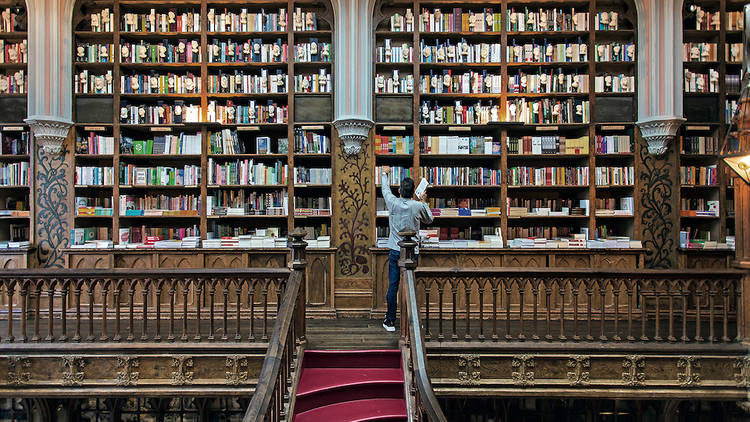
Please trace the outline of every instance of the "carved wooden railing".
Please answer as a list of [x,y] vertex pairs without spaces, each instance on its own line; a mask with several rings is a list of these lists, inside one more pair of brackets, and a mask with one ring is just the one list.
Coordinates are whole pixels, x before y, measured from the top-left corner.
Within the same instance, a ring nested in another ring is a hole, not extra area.
[[637,272],[600,269],[516,268],[420,268],[415,270],[418,301],[421,310],[426,340],[430,342],[485,342],[541,340],[561,342],[575,341],[628,342],[734,343],[742,341],[744,334],[741,326],[742,298],[742,272],[730,270],[715,271],[641,270]]
[[0,327],[3,342],[161,342],[196,342],[201,341],[266,342],[278,301],[292,272],[288,268],[274,269],[258,268],[254,269],[201,269],[179,270],[160,269],[140,270],[121,269],[89,270],[10,270],[0,273]]
[[398,233],[404,238],[399,243],[401,250],[401,258],[399,262],[401,269],[401,325],[403,350],[408,356],[408,365],[404,368],[406,385],[411,387],[405,392],[407,397],[410,420],[437,422],[446,422],[447,420],[441,409],[431,385],[427,372],[424,342],[416,293],[414,271],[416,267],[415,250],[417,243],[413,238],[417,233],[409,230]]
[[304,240],[305,231],[297,230],[290,234],[292,238],[292,272],[280,303],[277,317],[269,343],[269,347],[259,377],[259,382],[242,422],[254,422],[290,420],[293,413],[293,398],[296,391],[298,370],[305,342],[305,299],[304,278],[306,262],[305,248],[307,244]]

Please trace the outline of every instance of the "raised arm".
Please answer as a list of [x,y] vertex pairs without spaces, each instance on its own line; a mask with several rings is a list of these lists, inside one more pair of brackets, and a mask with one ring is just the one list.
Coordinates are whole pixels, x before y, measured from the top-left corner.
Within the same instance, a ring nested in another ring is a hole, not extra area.
[[418,198],[420,202],[421,207],[418,214],[418,218],[422,224],[430,224],[433,222],[434,218],[427,202],[426,192],[423,192],[421,196]]
[[390,185],[390,180],[389,176],[390,172],[390,166],[383,166],[381,176],[381,188],[382,194],[386,204],[387,209],[390,210],[393,208],[393,205],[396,200],[396,196],[393,195]]

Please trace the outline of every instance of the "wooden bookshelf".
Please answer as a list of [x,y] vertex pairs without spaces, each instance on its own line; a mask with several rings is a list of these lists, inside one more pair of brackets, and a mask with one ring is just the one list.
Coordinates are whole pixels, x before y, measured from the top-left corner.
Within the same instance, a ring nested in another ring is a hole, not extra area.
[[[106,238],[117,244],[119,229],[131,226],[166,227],[195,227],[203,240],[216,224],[231,232],[276,227],[283,237],[296,225],[324,227],[323,234],[331,234],[330,216],[317,216],[313,219],[295,218],[295,199],[312,195],[331,199],[330,183],[309,188],[295,181],[295,171],[304,168],[328,168],[332,173],[331,145],[325,155],[295,150],[295,134],[303,130],[331,138],[333,111],[333,24],[332,8],[328,4],[310,0],[272,0],[257,4],[225,0],[152,1],[142,2],[98,0],[94,2],[80,2],[74,14],[73,57],[75,76],[74,115],[76,138],[87,138],[92,134],[114,138],[112,150],[105,153],[76,150],[75,165],[113,168],[116,180],[104,186],[73,185],[76,197],[98,198],[99,203],[111,203],[112,216],[76,217],[75,228],[102,227],[110,230]],[[288,206],[283,215],[218,216],[208,210],[208,197],[228,192],[245,194],[245,204],[250,193],[286,193]],[[193,217],[120,216],[121,194],[141,198],[147,195],[193,195],[198,201],[198,215]],[[242,160],[271,165],[279,163],[287,169],[284,183],[260,184],[212,183],[209,179],[209,163],[223,164]],[[200,169],[200,181],[188,185],[168,186],[142,185],[120,180],[120,167],[128,165],[144,167],[195,165]],[[188,154],[143,154],[123,148],[125,139],[146,140],[161,136],[198,135],[199,145]],[[127,109],[128,119],[121,119],[122,107],[135,106],[138,114],[162,103],[171,106],[166,115],[178,104],[200,106],[200,116],[185,122],[145,120]],[[210,135],[230,130],[246,149],[229,153],[213,151]],[[112,45],[114,50],[107,61],[81,59],[78,47],[87,44]],[[252,101],[259,109],[255,113],[235,107],[236,111],[220,110],[223,105],[248,106]],[[317,54],[297,55],[295,46],[304,44]],[[269,137],[266,154],[258,149],[257,137]],[[77,81],[82,76],[93,78],[85,90]],[[301,27],[295,24],[295,10],[302,11]],[[141,56],[141,44],[149,44],[154,47]],[[279,139],[287,139],[287,150],[279,150]],[[275,104],[273,112],[259,108]],[[153,9],[155,14],[153,28],[149,22]],[[143,76],[136,83],[131,78],[137,75]],[[286,111],[286,121],[278,114]],[[254,19],[263,11],[264,18]]]
[[[688,1],[683,5],[683,43],[699,47],[697,57],[692,50],[683,53],[685,72],[683,79],[684,110],[687,121],[681,131],[680,167],[716,168],[716,183],[708,186],[702,183],[682,184],[680,191],[681,209],[698,210],[709,210],[708,201],[712,208],[718,204],[718,211],[712,216],[695,215],[691,212],[681,211],[680,230],[688,231],[691,240],[695,239],[725,242],[726,237],[734,235],[733,177],[719,156],[721,144],[728,129],[731,110],[727,103],[739,100],[741,61],[728,56],[732,53],[732,44],[742,44],[742,31],[736,26],[736,22],[743,23],[742,12],[743,2],[732,0],[718,0],[714,2]],[[703,45],[715,46],[717,56],[703,55]],[[690,249],[690,260],[703,251]],[[686,247],[680,251],[684,255],[689,252]]]
[[[0,111],[3,116],[0,121],[0,167],[4,175],[0,181],[0,243],[27,241],[33,246],[34,238],[34,205],[31,193],[34,160],[33,151],[33,143],[28,126],[23,122],[27,115],[27,88],[28,84],[27,67],[28,58],[27,39],[27,19],[25,1],[0,1],[0,45],[2,49],[2,56],[0,62]],[[7,260],[0,263],[0,268],[27,268],[30,245],[23,245],[19,248],[0,249],[0,254],[7,256]]]
[[[414,153],[375,154],[375,166],[387,165],[413,168],[412,177],[419,182],[421,168],[436,166],[482,167],[499,170],[502,179],[498,184],[470,189],[466,186],[433,186],[428,189],[429,198],[486,198],[502,210],[501,216],[436,219],[432,227],[499,227],[507,247],[510,228],[535,226],[572,227],[577,231],[588,229],[588,239],[596,239],[597,229],[607,226],[610,235],[627,236],[635,240],[639,238],[634,215],[638,215],[637,190],[633,183],[622,186],[598,186],[595,177],[596,167],[629,167],[637,174],[635,118],[637,114],[637,54],[635,50],[637,28],[634,3],[627,1],[536,2],[532,8],[529,2],[506,0],[488,3],[467,0],[454,2],[420,0],[380,2],[376,5],[374,39],[376,62],[373,66],[375,127],[375,135],[413,136]],[[551,100],[588,102],[589,120],[544,120],[540,122],[512,123],[509,101]],[[426,124],[419,119],[423,103],[448,105],[459,100],[463,106],[491,103],[499,107],[499,121],[486,124]],[[499,44],[500,60],[485,61],[480,52],[480,63],[426,63],[420,48],[422,41],[431,46],[447,40],[456,45],[461,42]],[[486,136],[501,144],[499,154],[433,155],[420,153],[420,137],[441,135]],[[575,185],[519,186],[509,182],[509,169],[517,166],[533,167],[566,166],[585,168],[589,174],[589,182]],[[517,199],[564,200],[589,200],[589,215],[508,217],[508,202]],[[508,140],[528,136],[554,136],[570,138],[588,137],[587,153],[569,154],[562,151],[548,154],[509,153]],[[431,16],[437,8],[444,15],[453,13],[453,8],[461,8],[463,13],[493,12],[493,26],[480,27],[481,31],[468,30],[464,27],[427,31],[420,27],[421,16],[426,10]],[[557,9],[567,13],[588,13],[588,23],[580,27],[542,28],[536,27],[515,28],[510,13],[524,12],[528,6],[528,12]],[[438,74],[438,86],[447,70],[454,77],[470,71],[499,77],[502,86],[473,88],[436,92],[430,78],[427,88],[421,81],[423,75]],[[606,198],[620,199],[630,197],[634,208],[630,215],[596,216],[597,199]],[[389,63],[377,60],[379,48],[387,42],[396,47],[406,43],[413,47],[412,60],[407,63]],[[574,61],[547,54],[545,44],[581,44],[588,51],[585,59]],[[548,85],[537,83],[538,90],[531,87],[532,79],[540,73],[569,75],[577,84],[568,81],[558,89],[545,89]],[[538,59],[528,61],[516,62],[507,51],[514,46],[532,43],[540,46]],[[628,137],[627,149],[597,151],[597,136],[616,136]],[[387,92],[388,78],[396,70],[401,78],[413,75],[413,91]],[[603,12],[616,12],[618,26],[597,25],[596,15]],[[391,27],[392,16],[406,16],[408,9],[413,16],[413,25],[408,32],[405,25]],[[377,222],[373,239],[387,236],[387,219],[380,217]],[[602,52],[611,54],[616,44],[618,61],[598,60],[598,45],[603,45]],[[627,77],[625,84],[605,79],[606,75]],[[602,89],[596,90],[597,77],[601,78]],[[495,13],[499,13],[499,26],[495,26]],[[379,191],[372,195],[374,200],[382,196]],[[524,75],[523,86],[515,87]]]

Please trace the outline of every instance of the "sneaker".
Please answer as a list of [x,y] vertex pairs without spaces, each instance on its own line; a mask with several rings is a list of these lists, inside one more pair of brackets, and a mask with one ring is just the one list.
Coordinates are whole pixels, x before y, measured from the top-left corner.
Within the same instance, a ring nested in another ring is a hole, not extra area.
[[390,320],[385,319],[382,324],[385,330],[389,332],[394,332],[395,330],[395,325],[393,321],[388,321]]

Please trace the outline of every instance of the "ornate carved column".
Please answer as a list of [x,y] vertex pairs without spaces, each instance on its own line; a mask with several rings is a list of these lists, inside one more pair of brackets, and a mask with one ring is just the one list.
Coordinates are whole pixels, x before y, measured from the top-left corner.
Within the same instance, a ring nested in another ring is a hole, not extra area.
[[372,306],[373,259],[368,249],[374,244],[374,196],[375,182],[372,175],[373,155],[371,130],[373,126],[372,94],[373,90],[372,69],[373,42],[372,37],[372,21],[374,0],[332,0],[335,18],[334,54],[335,58],[335,117],[334,126],[336,130],[333,141],[336,145],[333,162],[334,174],[332,234],[332,244],[336,249],[334,292],[337,308],[366,314]]
[[33,180],[32,191],[35,205],[34,226],[37,250],[36,255],[38,265],[44,267],[61,267],[65,264],[61,249],[68,245],[73,216],[72,212],[74,196],[72,191],[73,169],[69,134],[72,123],[72,57],[71,20],[75,0],[27,0],[29,21],[29,61],[28,70],[29,84],[28,123],[35,138]]
[[639,213],[637,227],[641,228],[640,237],[647,251],[645,261],[648,268],[673,268],[678,265],[679,229],[679,147],[674,141],[680,126],[684,123],[682,101],[682,0],[635,0],[638,17],[638,124],[640,135],[636,154],[640,161],[637,175],[639,187]]

